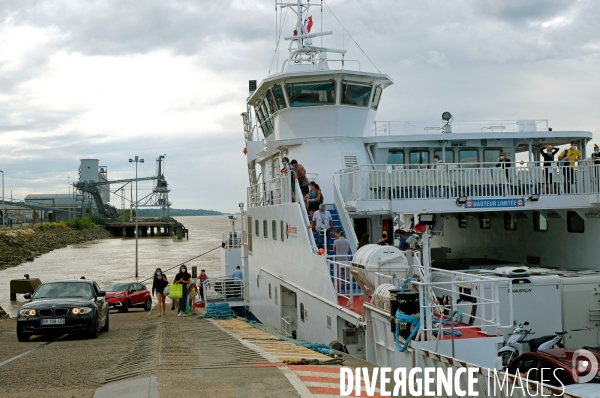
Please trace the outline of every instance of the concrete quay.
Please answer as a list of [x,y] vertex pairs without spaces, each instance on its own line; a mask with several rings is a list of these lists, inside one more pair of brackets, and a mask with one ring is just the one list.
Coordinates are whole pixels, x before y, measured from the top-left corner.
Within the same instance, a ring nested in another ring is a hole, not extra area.
[[[94,340],[68,336],[52,337],[33,337],[29,343],[17,343],[14,319],[0,320],[0,396],[9,398],[38,395],[42,389],[44,397],[79,397],[98,398],[119,397],[146,398],[196,396],[221,398],[230,397],[325,397],[339,396],[340,366],[373,368],[372,364],[344,355],[344,364],[327,363],[331,358],[280,339],[267,332],[259,330],[240,320],[198,320],[195,316],[177,317],[174,311],[168,311],[167,317],[158,317],[154,308],[149,314],[140,309],[125,313],[111,312],[111,329]],[[302,359],[314,364],[299,365]]]

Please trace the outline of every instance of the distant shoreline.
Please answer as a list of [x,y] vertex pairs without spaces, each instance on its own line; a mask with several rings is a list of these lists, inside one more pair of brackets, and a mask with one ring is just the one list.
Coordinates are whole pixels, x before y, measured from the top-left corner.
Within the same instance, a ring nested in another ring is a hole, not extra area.
[[[184,216],[206,216],[223,215],[227,214],[216,211],[212,210],[198,209],[175,209],[171,208],[169,213],[171,217]],[[158,217],[162,216],[162,209],[139,209],[138,211],[140,217]]]

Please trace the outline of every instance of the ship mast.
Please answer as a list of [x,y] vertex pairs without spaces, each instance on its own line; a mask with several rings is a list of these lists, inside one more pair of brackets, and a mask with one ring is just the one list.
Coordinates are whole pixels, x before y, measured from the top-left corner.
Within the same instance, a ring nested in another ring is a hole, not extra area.
[[316,56],[320,60],[319,64],[326,66],[327,52],[345,54],[347,50],[313,46],[312,38],[334,34],[332,31],[311,33],[304,31],[304,22],[308,21],[304,17],[310,18],[308,14],[310,7],[320,6],[320,4],[310,4],[310,0],[306,4],[301,0],[296,0],[296,2],[279,2],[275,5],[283,8],[287,7],[298,15],[297,16],[295,28],[292,36],[287,36],[283,38],[290,41],[287,64],[304,64],[308,63],[313,64],[317,63]]

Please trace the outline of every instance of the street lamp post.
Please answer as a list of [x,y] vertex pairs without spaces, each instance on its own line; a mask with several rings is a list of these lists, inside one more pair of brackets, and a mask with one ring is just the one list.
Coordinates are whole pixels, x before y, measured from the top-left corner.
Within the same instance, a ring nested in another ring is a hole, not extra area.
[[135,277],[138,278],[138,237],[139,233],[138,224],[138,184],[137,180],[138,176],[137,170],[138,166],[138,163],[144,163],[144,159],[139,159],[136,154],[135,159],[129,159],[129,163],[134,162],[136,163],[136,199],[135,203],[136,207],[135,206],[136,213],[135,222],[136,220],[135,229],[136,254],[135,265]]
[[2,172],[2,201],[3,205],[2,220],[2,226],[5,226],[6,213],[6,209],[4,193],[4,173],[1,169],[0,172],[1,174]]

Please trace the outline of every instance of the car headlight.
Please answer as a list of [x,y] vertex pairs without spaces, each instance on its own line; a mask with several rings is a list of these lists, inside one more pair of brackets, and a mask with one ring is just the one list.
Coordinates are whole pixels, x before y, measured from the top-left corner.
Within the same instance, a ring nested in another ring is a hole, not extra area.
[[27,316],[25,317],[31,316],[35,316],[36,314],[36,310],[34,309],[23,309],[19,311],[19,312],[21,316]]
[[73,308],[72,311],[73,314],[76,315],[86,314],[92,311],[92,309],[88,307],[83,307],[81,308]]
[[115,298],[121,298],[125,295],[122,294],[118,294],[113,297]]

